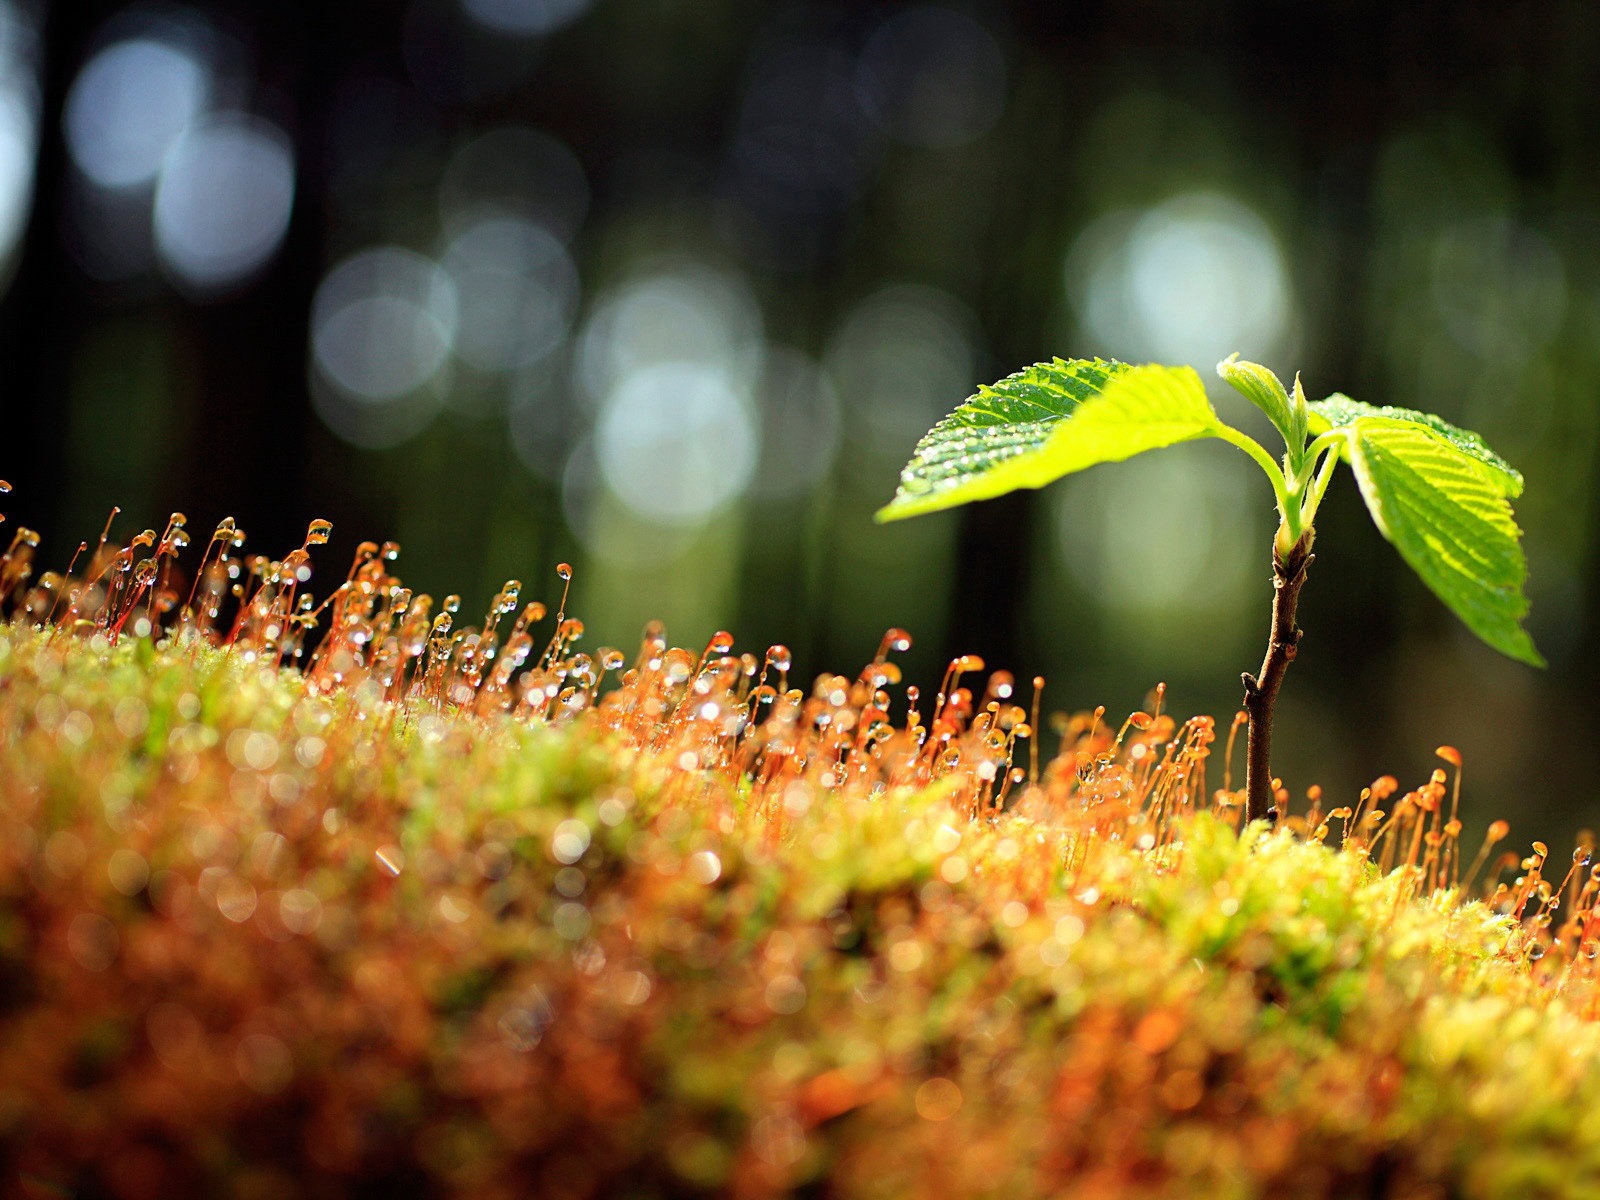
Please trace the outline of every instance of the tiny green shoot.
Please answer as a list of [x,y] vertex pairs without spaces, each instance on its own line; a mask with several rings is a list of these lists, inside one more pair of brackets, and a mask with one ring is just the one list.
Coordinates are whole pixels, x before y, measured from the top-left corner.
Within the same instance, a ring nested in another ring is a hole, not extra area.
[[1510,503],[1524,487],[1521,475],[1474,434],[1421,411],[1364,404],[1339,394],[1308,404],[1298,376],[1288,390],[1271,370],[1233,355],[1218,366],[1218,374],[1266,415],[1285,443],[1279,460],[1253,437],[1224,423],[1210,404],[1200,377],[1191,367],[1129,364],[1096,359],[1042,361],[981,389],[920,440],[892,501],[876,514],[881,522],[926,513],[1045,484],[1088,467],[1201,437],[1220,439],[1244,451],[1266,473],[1280,516],[1273,547],[1274,599],[1268,647],[1260,671],[1242,675],[1249,721],[1245,816],[1251,821],[1276,815],[1270,754],[1273,713],[1279,687],[1301,639],[1294,612],[1312,555],[1315,518],[1339,462],[1348,462],[1376,526],[1430,589],[1485,643],[1522,663],[1544,665],[1526,629],[1526,562]]

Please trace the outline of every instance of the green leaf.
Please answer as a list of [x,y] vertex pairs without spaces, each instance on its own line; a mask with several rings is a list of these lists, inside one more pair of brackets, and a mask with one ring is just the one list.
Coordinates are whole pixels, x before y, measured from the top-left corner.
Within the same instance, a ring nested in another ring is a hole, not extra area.
[[1106,386],[1101,395],[1082,405],[1070,420],[1056,428],[1040,454],[1034,486],[1099,463],[1123,460],[1142,452],[1212,435],[1223,427],[1211,406],[1199,375],[1189,366],[1172,367],[1155,364],[1129,368]]
[[1359,486],[1377,526],[1430,589],[1487,644],[1520,661],[1541,666],[1545,664],[1522,625],[1529,606],[1523,590],[1528,571],[1501,470],[1424,424],[1407,417],[1361,416],[1348,424],[1348,452]]
[[[1294,410],[1287,393],[1278,377],[1266,366],[1242,360],[1236,352],[1217,366],[1219,376],[1241,393],[1263,412],[1290,444],[1296,443]],[[1303,430],[1298,442],[1304,443]]]
[[978,392],[922,439],[904,471],[895,497],[876,517],[886,521],[947,508],[1025,488],[1038,488],[1064,475],[1101,462],[1117,461],[1147,450],[1208,435],[1221,426],[1196,375],[1189,367],[1131,366],[1115,362],[1059,359],[1030,367]]
[[1523,490],[1523,477],[1511,464],[1490,449],[1479,435],[1455,426],[1434,415],[1420,411],[1388,406],[1376,406],[1353,400],[1343,394],[1335,393],[1323,401],[1310,404],[1311,418],[1310,431],[1314,436],[1333,429],[1346,427],[1363,418],[1378,418],[1411,423],[1425,427],[1456,448],[1489,468],[1506,498],[1516,498]]
[[1107,381],[1130,368],[1120,362],[1100,360],[1058,360],[1035,364],[980,390],[923,436],[903,474],[895,500],[877,515],[881,521],[950,507],[1010,490],[1009,485],[986,491],[982,482],[1005,463],[1039,452],[1057,425],[1076,411],[1082,402],[1100,394]]

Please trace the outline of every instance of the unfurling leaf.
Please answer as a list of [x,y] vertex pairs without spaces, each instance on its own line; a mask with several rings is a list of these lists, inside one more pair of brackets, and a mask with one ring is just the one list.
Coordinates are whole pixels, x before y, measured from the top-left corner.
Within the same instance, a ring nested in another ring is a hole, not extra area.
[[1070,473],[1098,463],[1123,460],[1141,452],[1213,434],[1220,426],[1197,374],[1190,367],[1130,366],[1113,361],[1059,359],[1035,365],[981,390],[931,430],[918,445],[892,502],[877,513],[878,520],[892,520],[997,496],[1021,488],[1037,488]]
[[[1288,394],[1277,376],[1267,367],[1240,359],[1236,353],[1217,365],[1218,375],[1242,394],[1264,413],[1281,434],[1293,445],[1295,440],[1295,412]],[[1304,429],[1300,433],[1300,442],[1304,441]]]
[[[1522,624],[1529,606],[1523,591],[1528,571],[1509,501],[1511,481],[1520,489],[1521,477],[1472,435],[1438,422],[1448,433],[1436,429],[1425,413],[1394,417],[1364,405],[1368,413],[1339,424],[1348,429],[1347,451],[1364,499],[1378,527],[1433,592],[1490,646],[1525,663],[1545,665]],[[1323,415],[1330,402],[1312,407]]]

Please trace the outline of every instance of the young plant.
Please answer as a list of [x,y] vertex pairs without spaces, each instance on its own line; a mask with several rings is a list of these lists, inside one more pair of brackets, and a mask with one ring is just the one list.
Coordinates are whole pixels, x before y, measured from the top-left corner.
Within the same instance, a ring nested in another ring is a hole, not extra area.
[[1296,603],[1310,564],[1316,513],[1339,462],[1348,461],[1376,526],[1435,594],[1487,644],[1521,662],[1544,665],[1524,627],[1526,565],[1510,503],[1522,491],[1522,476],[1477,436],[1421,411],[1368,405],[1339,394],[1308,404],[1297,376],[1291,396],[1271,370],[1232,356],[1217,367],[1220,375],[1266,415],[1286,443],[1280,464],[1256,439],[1221,422],[1193,368],[1063,359],[1035,364],[977,392],[920,440],[894,497],[877,515],[880,522],[943,509],[1025,488],[1038,488],[1074,471],[1189,440],[1214,437],[1240,448],[1258,464],[1272,485],[1280,519],[1273,546],[1273,601],[1269,643],[1259,672],[1243,674],[1248,725],[1246,816],[1250,821],[1275,815],[1270,749],[1275,701],[1302,634],[1295,622]]

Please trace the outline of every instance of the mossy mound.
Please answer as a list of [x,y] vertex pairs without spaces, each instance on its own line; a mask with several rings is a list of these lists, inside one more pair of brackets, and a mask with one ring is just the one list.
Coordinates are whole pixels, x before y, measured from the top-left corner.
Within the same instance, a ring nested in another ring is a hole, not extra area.
[[1116,745],[1091,760],[1145,805],[1110,821],[1081,761],[1058,768],[1004,811],[979,811],[948,772],[917,788],[845,754],[817,758],[814,707],[746,754],[751,725],[723,721],[703,674],[645,662],[610,697],[551,724],[414,697],[393,704],[373,685],[320,686],[238,648],[35,632],[0,626],[0,1165],[6,1194],[94,1196],[1078,1196],[1579,1197],[1600,1194],[1600,1039],[1593,968],[1579,948],[1447,889],[1424,893],[1418,867],[1382,872],[1364,849],[1253,828],[1239,837],[1199,794],[1154,788]]

